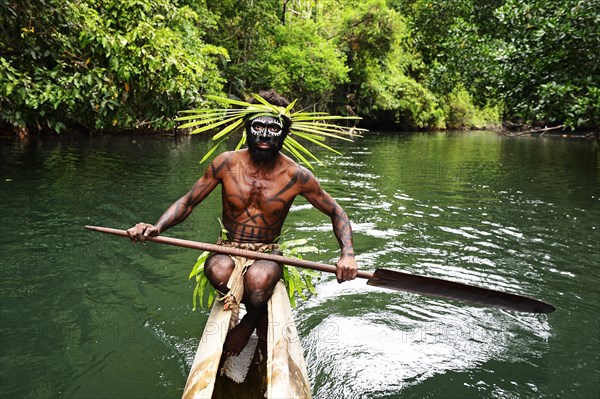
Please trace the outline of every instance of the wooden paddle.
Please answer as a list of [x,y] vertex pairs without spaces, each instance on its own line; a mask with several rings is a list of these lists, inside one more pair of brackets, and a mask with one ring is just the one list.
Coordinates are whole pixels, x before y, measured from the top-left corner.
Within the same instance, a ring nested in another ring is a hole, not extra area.
[[[359,270],[357,277],[367,279],[367,284],[402,291],[407,291],[437,297],[472,303],[479,305],[523,312],[540,313],[550,313],[556,310],[554,306],[537,300],[518,295],[436,278],[410,274],[393,270],[383,269],[377,269],[373,272]],[[159,236],[154,237],[147,237],[147,241],[172,245],[181,247],[255,259],[271,260],[278,263],[336,274],[336,266],[299,259],[290,258],[279,255],[186,240]],[[93,226],[85,226],[87,229],[125,237],[129,237],[126,231],[117,229]]]

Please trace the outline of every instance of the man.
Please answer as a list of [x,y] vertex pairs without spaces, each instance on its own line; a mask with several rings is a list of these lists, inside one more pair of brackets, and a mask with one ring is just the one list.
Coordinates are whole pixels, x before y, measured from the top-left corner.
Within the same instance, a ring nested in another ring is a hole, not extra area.
[[[200,204],[218,185],[222,185],[223,224],[228,232],[228,240],[236,244],[253,243],[270,244],[279,236],[294,199],[298,194],[304,196],[312,205],[331,218],[334,233],[340,245],[341,255],[336,265],[338,282],[355,279],[357,272],[357,266],[354,256],[351,225],[347,215],[331,196],[323,190],[313,174],[280,152],[291,125],[289,118],[261,115],[250,117],[245,123],[248,148],[222,153],[215,158],[202,176],[187,193],[168,208],[155,225],[139,223],[127,231],[133,241],[144,241],[146,237],[159,235],[167,229],[185,220],[196,206]],[[228,333],[223,349],[226,354],[237,355],[242,351],[255,328],[260,327],[257,331],[263,338],[267,320],[267,305],[276,284],[282,277],[282,267],[273,261],[257,260],[249,266],[243,277],[244,292],[242,301],[247,312],[238,325]],[[227,255],[214,253],[205,262],[205,273],[212,285],[221,292],[226,294],[228,281],[234,269],[234,261]],[[285,107],[290,103],[273,90],[259,93],[265,100],[274,105]]]

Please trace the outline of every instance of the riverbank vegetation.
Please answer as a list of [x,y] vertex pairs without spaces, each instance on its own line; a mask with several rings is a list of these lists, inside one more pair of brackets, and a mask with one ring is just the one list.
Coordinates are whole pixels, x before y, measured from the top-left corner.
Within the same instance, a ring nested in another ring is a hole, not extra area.
[[574,129],[597,129],[600,110],[600,0],[521,1],[515,0],[346,0],[237,0],[21,0],[0,4],[0,119],[11,129],[60,132],[73,128],[93,131],[173,129],[178,110],[206,106],[205,94],[225,95],[242,98],[263,88],[274,88],[291,99],[298,98],[302,107],[364,117],[364,126],[379,129],[461,129],[498,127],[502,121],[518,126],[549,127],[562,125]]

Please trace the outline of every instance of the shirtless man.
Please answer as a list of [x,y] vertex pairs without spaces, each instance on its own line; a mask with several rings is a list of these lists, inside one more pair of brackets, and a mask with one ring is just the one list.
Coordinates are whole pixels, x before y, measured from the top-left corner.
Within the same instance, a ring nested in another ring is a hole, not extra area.
[[[331,218],[334,233],[340,245],[341,256],[336,264],[338,282],[355,279],[357,272],[357,266],[354,256],[351,225],[347,215],[331,196],[323,190],[313,174],[280,152],[290,126],[289,120],[268,116],[257,116],[246,121],[247,149],[222,153],[215,158],[202,176],[187,193],[168,208],[155,225],[140,222],[127,231],[133,241],[144,241],[147,236],[156,236],[186,219],[195,208],[221,183],[222,190],[223,223],[228,232],[228,240],[239,243],[271,243],[280,235],[282,227],[296,195],[303,195],[312,205]],[[260,325],[259,332],[266,327],[267,304],[277,283],[282,277],[282,267],[273,261],[257,260],[248,269],[244,276],[244,295],[242,300],[247,312],[238,325],[229,332],[224,345],[224,353],[235,356],[241,352],[255,328]],[[215,253],[208,258],[205,264],[206,275],[213,286],[221,292],[227,292],[227,283],[234,268],[234,262],[229,256]],[[289,103],[273,90],[259,94],[272,104],[285,107]]]

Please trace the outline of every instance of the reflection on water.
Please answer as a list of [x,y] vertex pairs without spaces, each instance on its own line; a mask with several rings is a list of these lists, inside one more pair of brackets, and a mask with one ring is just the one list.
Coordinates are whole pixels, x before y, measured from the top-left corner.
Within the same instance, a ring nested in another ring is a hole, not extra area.
[[[504,138],[487,131],[458,134],[373,135],[345,145],[343,158],[319,153],[329,166],[315,171],[324,186],[352,217],[359,267],[369,270],[382,267],[458,281],[539,298],[556,306],[558,311],[547,316],[514,313],[366,286],[363,279],[339,285],[332,276],[323,276],[316,295],[300,303],[295,313],[316,398],[591,397],[597,392],[600,365],[599,304],[600,154],[589,142]],[[209,144],[204,140],[111,137],[25,144],[5,143],[0,148],[2,171],[0,178],[1,242],[0,397],[56,397],[157,398],[180,396],[208,311],[191,312],[191,283],[186,279],[197,252],[155,245],[134,246],[122,238],[100,236],[82,229],[85,223],[125,228],[141,220],[152,222],[201,175],[203,167],[196,163]],[[329,220],[300,198],[292,208],[287,223],[289,238],[309,238],[321,251],[309,258],[334,264],[339,253]],[[166,234],[212,243],[218,233],[219,195],[215,193],[184,223]]]

